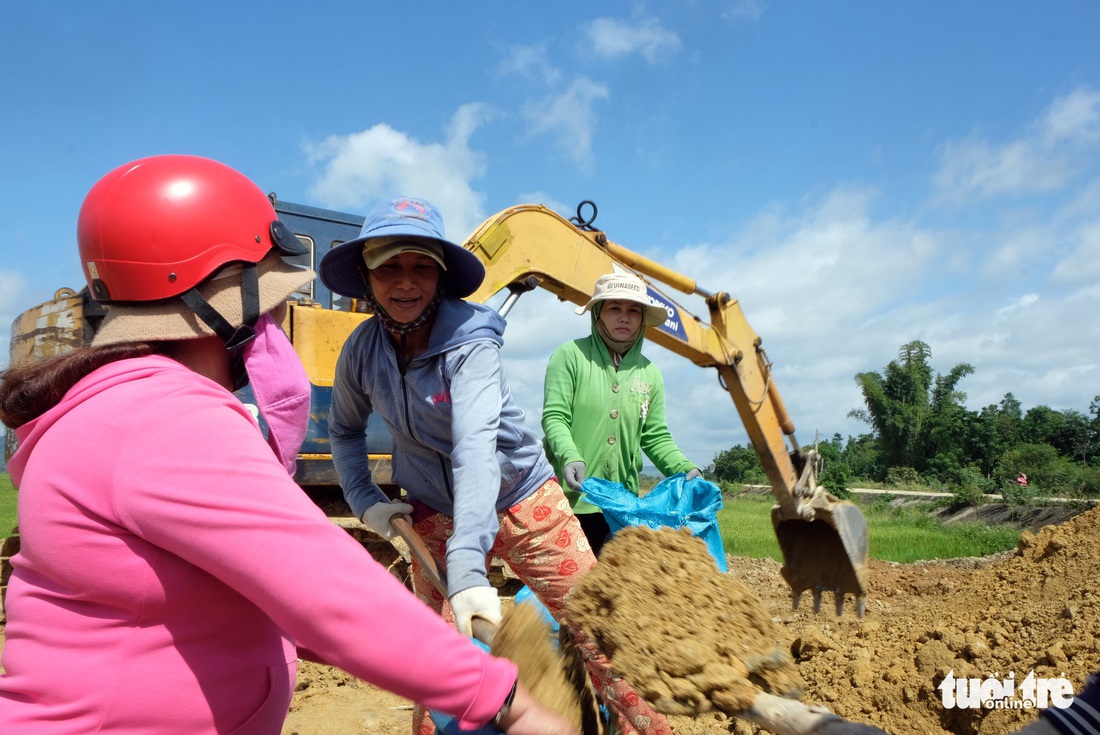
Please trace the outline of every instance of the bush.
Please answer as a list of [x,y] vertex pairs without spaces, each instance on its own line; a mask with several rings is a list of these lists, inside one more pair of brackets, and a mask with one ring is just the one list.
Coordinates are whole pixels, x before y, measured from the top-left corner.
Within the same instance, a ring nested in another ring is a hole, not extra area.
[[911,489],[919,487],[923,487],[920,476],[914,468],[905,466],[900,466],[896,467],[891,467],[886,474],[885,484],[888,486],[907,489]]
[[1084,497],[1091,498],[1095,498],[1100,497],[1100,467],[1090,465],[1081,469],[1081,479],[1080,490]]
[[980,506],[986,501],[986,495],[980,488],[975,485],[967,484],[969,485],[960,485],[953,490],[953,507],[968,506]]
[[712,477],[717,481],[748,484],[767,484],[766,476],[755,452],[752,448],[736,445],[727,450],[721,451],[715,456],[712,464],[705,469],[705,473],[708,477]]
[[818,480],[820,484],[825,486],[828,491],[839,497],[850,497],[851,494],[848,489],[850,485],[849,472],[847,466],[842,463],[833,463],[826,466]]
[[[1068,458],[1059,455],[1055,448],[1047,444],[1024,444],[1004,453],[993,476],[1004,492],[1007,500],[1010,495],[1015,501],[1026,502],[1038,496],[1056,496],[1071,497],[1096,486],[1088,468],[1077,464]],[[1021,486],[1016,483],[1016,478],[1021,471],[1028,476],[1028,486]]]

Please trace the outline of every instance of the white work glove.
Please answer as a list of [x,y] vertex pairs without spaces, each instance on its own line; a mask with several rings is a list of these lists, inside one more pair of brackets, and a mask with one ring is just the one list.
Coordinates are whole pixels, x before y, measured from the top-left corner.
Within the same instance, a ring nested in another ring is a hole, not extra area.
[[584,481],[585,477],[585,463],[581,461],[567,463],[563,469],[563,473],[565,482],[568,487],[573,490],[579,492]]
[[456,619],[456,624],[459,631],[469,637],[473,637],[472,618],[476,616],[484,619],[496,625],[500,624],[502,617],[500,600],[496,589],[490,586],[474,586],[456,593],[449,598],[449,603]]
[[702,478],[702,473],[698,467],[693,468],[687,472],[685,477],[685,481],[689,481],[698,478]]
[[393,539],[396,534],[390,523],[390,519],[395,516],[404,516],[411,522],[410,515],[414,509],[411,505],[398,501],[382,501],[369,506],[362,515],[361,522],[377,534],[387,539]]

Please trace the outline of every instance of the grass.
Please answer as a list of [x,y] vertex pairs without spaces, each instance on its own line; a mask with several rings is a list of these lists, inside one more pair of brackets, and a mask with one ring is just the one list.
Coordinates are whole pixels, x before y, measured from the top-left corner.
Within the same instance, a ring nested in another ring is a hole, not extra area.
[[[894,508],[883,501],[860,506],[868,525],[869,556],[875,559],[904,563],[923,560],[983,556],[1014,548],[1020,537],[1020,530],[1009,526],[990,526],[980,523],[945,524],[915,508]],[[726,552],[733,555],[760,558],[769,557],[781,562],[782,558],[769,515],[774,500],[769,495],[743,495],[726,499],[718,515],[718,522]]]
[[7,472],[0,472],[0,538],[7,536],[16,524],[16,491]]
[[[922,560],[983,556],[1014,548],[1019,539],[1020,531],[1010,526],[989,526],[979,523],[944,524],[918,509],[910,508],[895,508],[882,500],[861,506],[868,525],[870,556],[875,559],[905,563]],[[726,552],[737,556],[783,560],[769,515],[774,501],[770,495],[747,494],[726,499],[718,515],[718,522]],[[7,535],[16,524],[16,493],[8,473],[0,471],[0,537]]]

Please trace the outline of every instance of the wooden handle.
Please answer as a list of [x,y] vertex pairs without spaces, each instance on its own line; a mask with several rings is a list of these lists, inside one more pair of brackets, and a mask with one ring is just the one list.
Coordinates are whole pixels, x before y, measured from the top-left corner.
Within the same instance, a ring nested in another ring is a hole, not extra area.
[[423,540],[405,517],[398,515],[390,519],[391,526],[406,543],[411,553],[433,584],[443,597],[447,598],[447,583],[445,573],[439,566]]
[[[445,571],[441,569],[425,543],[409,522],[402,516],[398,515],[391,518],[390,523],[395,532],[404,540],[409,547],[411,553],[436,588],[445,599],[448,597]],[[487,646],[491,644],[497,628],[496,624],[482,618],[474,616],[471,622],[473,637]]]

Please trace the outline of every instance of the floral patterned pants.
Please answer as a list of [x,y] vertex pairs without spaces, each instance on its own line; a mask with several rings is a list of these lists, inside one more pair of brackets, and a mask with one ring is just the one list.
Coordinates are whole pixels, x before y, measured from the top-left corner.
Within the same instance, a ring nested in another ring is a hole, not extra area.
[[[566,595],[578,580],[596,564],[595,556],[558,483],[551,479],[531,495],[499,515],[500,528],[490,554],[499,555],[547,608],[556,620],[563,622]],[[639,696],[625,679],[612,669],[610,662],[586,633],[571,626],[597,693],[616,720],[617,729],[624,735],[672,735],[667,720]],[[414,502],[414,526],[441,568],[445,569],[446,541],[453,533],[452,519]],[[414,558],[412,565],[412,579],[416,595],[453,624],[454,616],[442,596]],[[413,718],[413,735],[432,735],[435,728],[426,711],[417,705]]]

